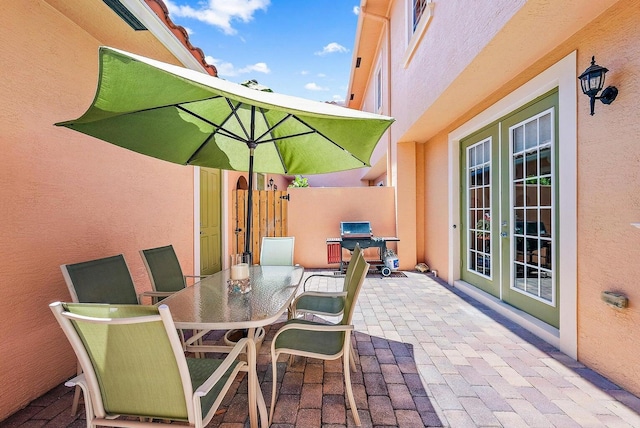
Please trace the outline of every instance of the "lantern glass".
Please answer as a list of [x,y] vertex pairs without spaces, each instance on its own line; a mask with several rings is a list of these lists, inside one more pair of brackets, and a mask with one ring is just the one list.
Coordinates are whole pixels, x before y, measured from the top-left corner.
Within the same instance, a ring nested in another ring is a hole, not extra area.
[[598,71],[590,76],[589,81],[589,89],[592,90],[596,90],[596,92],[600,91],[604,85],[604,81],[605,75],[602,71]]
[[594,96],[601,90],[604,85],[605,75],[608,69],[595,64],[595,59],[593,56],[591,64],[579,77],[583,93],[589,96]]

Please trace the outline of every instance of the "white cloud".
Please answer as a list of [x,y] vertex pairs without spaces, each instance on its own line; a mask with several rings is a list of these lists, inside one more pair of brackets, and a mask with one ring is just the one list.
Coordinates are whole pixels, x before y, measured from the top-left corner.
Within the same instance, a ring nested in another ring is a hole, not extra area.
[[353,12],[355,15],[359,15],[360,13],[360,7],[358,6],[354,6],[353,8]]
[[231,63],[220,59],[217,59],[211,56],[206,56],[205,59],[206,62],[215,66],[218,72],[218,75],[222,77],[223,76],[230,77],[253,72],[257,72],[267,74],[271,72],[267,64],[262,62],[251,65],[248,65],[242,68],[238,69]]
[[322,50],[314,53],[316,55],[318,55],[322,56],[327,54],[336,53],[344,53],[349,52],[349,49],[348,49],[341,45],[335,42],[332,42],[325,46],[324,46]]
[[305,70],[304,70],[299,73],[302,75],[308,75],[309,73],[309,71]]
[[191,28],[187,27],[183,27],[189,36],[190,36],[194,34],[194,32]]
[[249,65],[237,71],[240,73],[248,73],[252,71],[258,72],[260,73],[269,74],[271,71],[267,65],[267,64],[263,62],[262,62],[257,63],[252,65]]
[[343,106],[347,105],[346,104],[344,97],[340,95],[333,95],[332,98],[332,102],[333,102],[338,105]]
[[232,22],[237,21],[248,22],[252,20],[255,12],[259,10],[267,10],[271,0],[209,0],[198,3],[197,9],[187,5],[185,6],[176,4],[174,0],[164,0],[171,16],[190,18],[195,19],[208,24],[219,28],[226,34],[231,35],[236,34],[237,30],[232,27]]
[[317,76],[318,77],[322,78],[326,77],[326,74],[322,73],[318,73]]
[[314,82],[310,82],[305,85],[305,89],[313,91],[328,91],[329,89],[325,87],[322,87],[318,85]]

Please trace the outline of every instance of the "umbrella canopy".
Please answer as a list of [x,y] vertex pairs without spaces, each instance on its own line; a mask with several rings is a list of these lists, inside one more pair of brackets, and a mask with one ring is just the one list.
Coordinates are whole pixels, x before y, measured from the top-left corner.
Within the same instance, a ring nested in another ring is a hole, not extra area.
[[97,91],[91,106],[79,119],[55,123],[145,155],[180,164],[249,172],[250,190],[253,172],[294,175],[327,173],[369,166],[370,157],[381,136],[393,122],[392,118],[337,106],[250,88],[202,73],[108,47],[100,47],[100,71]]

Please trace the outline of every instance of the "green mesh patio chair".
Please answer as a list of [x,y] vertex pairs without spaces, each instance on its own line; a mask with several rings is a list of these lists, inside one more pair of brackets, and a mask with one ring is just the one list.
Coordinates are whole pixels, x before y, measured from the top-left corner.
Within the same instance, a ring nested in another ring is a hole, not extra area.
[[295,237],[263,237],[262,239],[260,253],[260,265],[267,266],[294,266],[294,249]]
[[356,245],[344,275],[322,274],[313,274],[307,277],[303,284],[303,290],[306,290],[306,284],[311,278],[318,277],[327,277],[333,280],[342,279],[343,286],[341,291],[330,292],[326,291],[305,291],[296,297],[292,303],[289,312],[290,318],[295,318],[300,314],[304,315],[311,314],[331,316],[338,316],[342,315],[344,308],[345,298],[347,294],[347,288],[350,282],[355,264],[355,260],[359,258],[365,258],[358,244]]
[[152,303],[156,303],[166,297],[185,288],[187,283],[187,278],[199,279],[206,276],[184,275],[175,251],[172,245],[168,245],[162,247],[140,250],[140,254],[149,276],[152,287],[152,291],[144,292],[139,295],[139,299],[141,302],[143,297],[151,297]]
[[134,304],[139,303],[134,284],[123,255],[119,255],[78,263],[61,265],[62,274],[69,289],[73,302],[91,303]]
[[[185,358],[168,306],[119,305],[68,303],[55,302],[49,305],[83,367],[83,373],[68,381],[65,386],[81,386],[85,399],[87,427],[106,426],[130,427],[149,426],[155,422],[178,421],[193,427],[204,427],[210,421],[240,371],[248,372],[248,410],[252,427],[258,427],[258,412],[263,427],[267,427],[267,410],[257,381],[255,345],[251,339],[242,339],[223,360]],[[246,352],[246,362],[237,358],[241,352]]]
[[[90,303],[133,304],[139,303],[132,278],[123,255],[119,255],[73,264],[65,264],[60,266],[73,302]],[[76,388],[71,411],[72,415],[76,414],[80,398],[80,389]],[[82,373],[81,368],[78,364],[78,374]]]
[[[151,303],[156,304],[164,298],[186,287],[188,278],[197,279],[205,278],[207,275],[184,275],[177,256],[172,245],[169,245],[160,247],[140,250],[140,254],[150,279],[152,291],[147,291],[139,294],[138,298],[142,304],[144,297],[151,297]],[[202,337],[210,331],[205,330],[194,330],[192,334]],[[181,339],[184,344],[184,334],[180,331]],[[196,353],[196,356],[203,357],[203,353]],[[202,343],[200,338],[197,343]]]
[[277,361],[280,354],[286,354],[329,360],[334,360],[342,357],[346,389],[355,424],[361,426],[351,385],[350,366],[351,333],[354,327],[351,323],[357,298],[370,266],[361,256],[354,261],[353,274],[349,281],[343,315],[340,323],[335,325],[325,324],[299,319],[288,320],[285,324],[275,335],[271,344],[271,353],[273,380],[272,389],[272,397],[269,417],[269,421],[272,421],[277,395]]

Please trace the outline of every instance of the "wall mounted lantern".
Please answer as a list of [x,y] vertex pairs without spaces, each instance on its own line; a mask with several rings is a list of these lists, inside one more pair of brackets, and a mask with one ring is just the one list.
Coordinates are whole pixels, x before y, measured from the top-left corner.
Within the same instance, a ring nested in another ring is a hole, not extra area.
[[593,55],[592,58],[591,64],[578,78],[580,81],[581,87],[584,94],[590,97],[590,114],[594,115],[595,100],[600,99],[603,104],[611,104],[617,96],[618,92],[617,88],[613,86],[609,86],[603,90],[601,96],[597,96],[604,85],[605,79],[605,75],[608,71],[608,69],[600,66],[595,63],[595,58]]
[[274,182],[273,178],[270,178],[269,181],[268,187],[271,188],[273,188],[274,184]]

